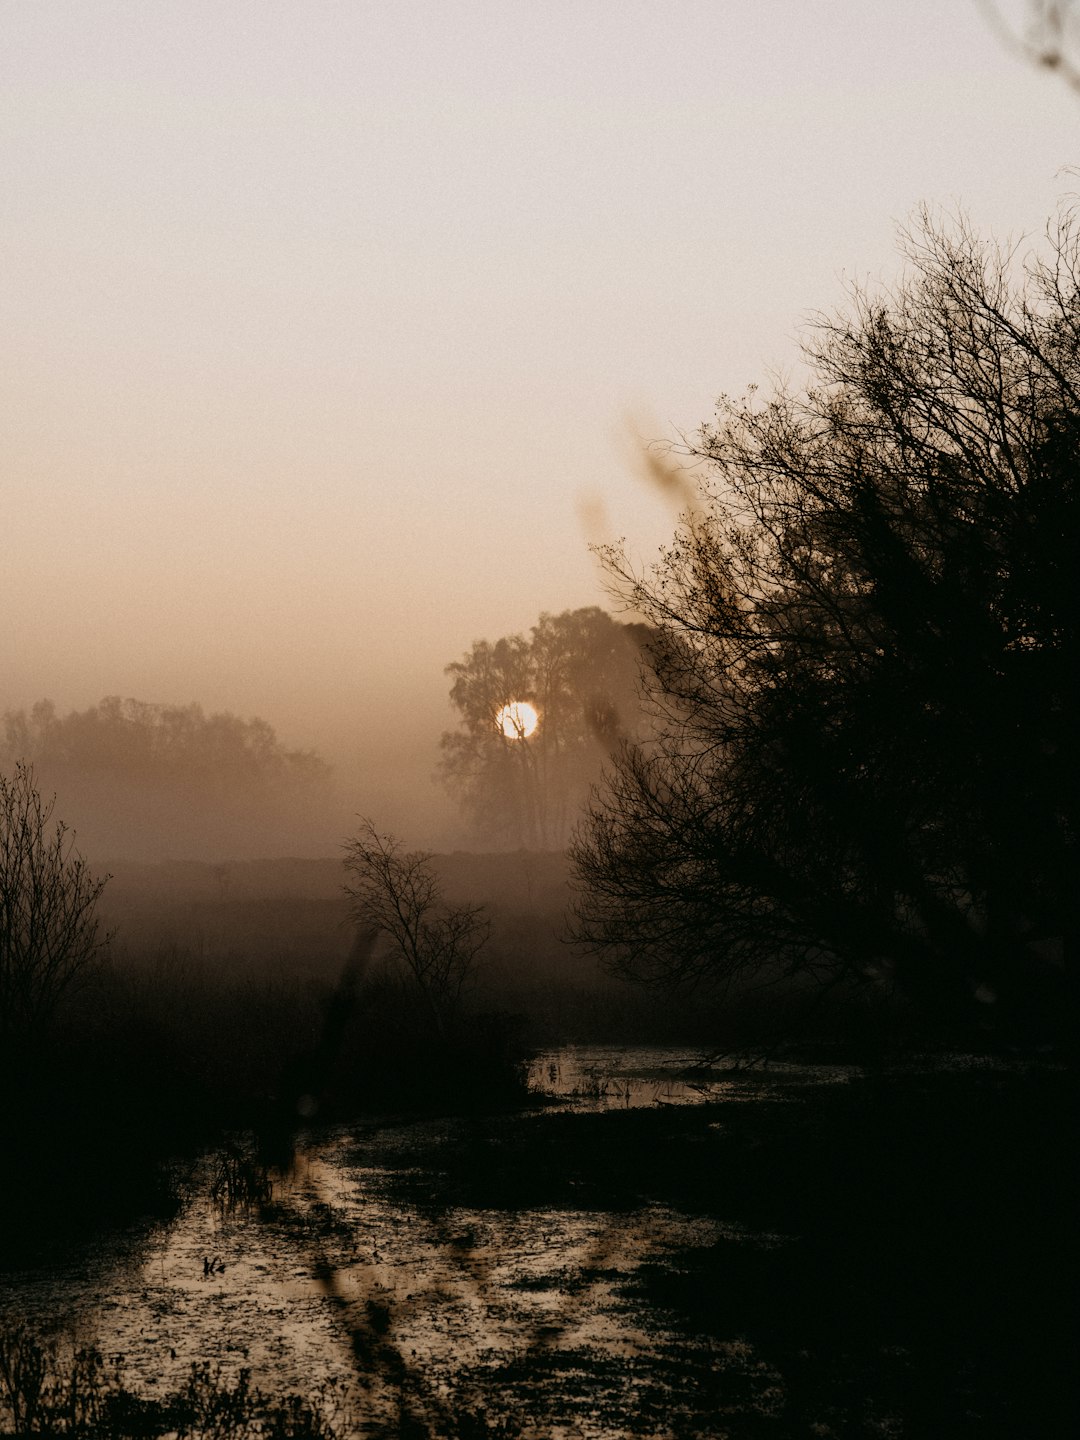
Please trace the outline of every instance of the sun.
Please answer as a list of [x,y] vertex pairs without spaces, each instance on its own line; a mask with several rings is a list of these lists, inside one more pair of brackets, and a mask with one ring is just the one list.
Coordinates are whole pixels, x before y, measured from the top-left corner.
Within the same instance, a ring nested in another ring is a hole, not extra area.
[[501,707],[496,716],[496,726],[507,739],[522,739],[530,737],[537,729],[539,722],[539,714],[532,704],[522,701],[510,701]]

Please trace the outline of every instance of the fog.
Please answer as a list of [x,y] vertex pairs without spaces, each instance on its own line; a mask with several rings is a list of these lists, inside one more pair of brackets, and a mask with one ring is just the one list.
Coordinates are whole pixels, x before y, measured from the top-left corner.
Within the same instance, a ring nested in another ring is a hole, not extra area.
[[336,768],[332,818],[296,836],[297,851],[329,850],[358,810],[428,846],[467,844],[460,814],[434,779],[440,733],[453,723],[444,668],[477,641],[529,630],[540,617],[606,600],[588,542],[622,537],[646,561],[671,532],[675,512],[628,457],[627,414],[646,439],[671,439],[707,420],[716,396],[796,364],[799,318],[841,300],[845,281],[893,267],[893,228],[920,202],[968,206],[978,223],[1017,235],[1052,209],[1076,132],[1075,100],[1010,54],[973,4],[771,6],[520,3],[182,6],[49,0],[5,8],[2,89],[5,500],[0,710],[52,699],[61,715],[113,696],[266,719],[286,747],[315,750]]
[[0,0],[0,436],[0,1155],[0,1435],[496,1437],[1053,1436],[1072,1433],[1075,1206],[1065,1178],[1076,1081],[1077,554],[1080,549],[1080,0],[214,0]]

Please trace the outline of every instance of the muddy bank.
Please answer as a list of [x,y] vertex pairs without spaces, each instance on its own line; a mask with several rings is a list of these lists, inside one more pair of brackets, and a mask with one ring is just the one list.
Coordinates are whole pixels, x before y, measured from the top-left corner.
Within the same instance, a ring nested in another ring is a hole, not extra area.
[[246,1367],[265,1390],[332,1388],[341,1399],[340,1433],[615,1437],[974,1436],[1065,1433],[1072,1200],[1062,1148],[1067,1086],[1058,1074],[985,1070],[872,1079],[733,1077],[735,1090],[699,1104],[566,1108],[438,1120],[376,1120],[304,1137],[292,1168],[233,1204],[214,1198],[210,1156],[173,1223],[128,1232],[66,1264],[8,1276],[1,1313],[98,1336],[142,1394],[180,1384],[193,1361],[209,1361],[233,1377]]

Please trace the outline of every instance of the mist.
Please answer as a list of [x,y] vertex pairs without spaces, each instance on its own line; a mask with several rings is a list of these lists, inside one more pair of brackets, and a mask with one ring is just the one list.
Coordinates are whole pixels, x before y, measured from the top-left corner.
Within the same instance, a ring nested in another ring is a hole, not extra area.
[[[1031,77],[965,7],[931,6],[850,21],[841,8],[774,19],[692,2],[672,16],[640,3],[584,21],[569,7],[478,6],[458,15],[433,5],[336,7],[188,7],[176,17],[130,3],[71,5],[56,1],[9,14],[4,45],[5,273],[7,483],[0,712],[51,699],[62,714],[114,696],[266,719],[287,746],[314,749],[335,767],[339,817],[363,808],[427,845],[460,841],[446,796],[431,778],[449,713],[444,668],[477,641],[525,631],[543,614],[608,602],[588,544],[625,538],[646,564],[671,534],[672,508],[627,453],[624,415],[649,415],[644,442],[693,433],[722,391],[737,393],[767,367],[795,363],[798,318],[837,293],[839,279],[888,262],[894,225],[926,197],[962,201],[1004,233],[1051,209],[1070,98],[1047,86],[1031,104]],[[296,847],[337,842],[339,819]]]
[[529,1440],[661,1436],[1050,1436],[1069,1433],[1075,1208],[1068,1179],[1076,1046],[1078,525],[1080,4],[499,0],[36,0],[3,6],[0,95],[3,506],[0,539],[0,1434]]

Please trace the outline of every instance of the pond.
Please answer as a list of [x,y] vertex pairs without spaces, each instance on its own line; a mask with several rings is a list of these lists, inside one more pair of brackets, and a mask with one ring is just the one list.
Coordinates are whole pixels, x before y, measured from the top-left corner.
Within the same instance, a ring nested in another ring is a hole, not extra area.
[[608,1130],[577,1134],[568,1123],[613,1110],[639,1111],[796,1094],[801,1087],[842,1082],[847,1072],[780,1067],[734,1075],[713,1071],[691,1052],[574,1049],[536,1056],[529,1079],[541,1105],[496,1119],[375,1119],[303,1136],[287,1169],[267,1169],[247,1136],[237,1136],[190,1175],[181,1212],[168,1226],[147,1224],[107,1238],[57,1264],[5,1276],[0,1316],[97,1343],[134,1391],[151,1396],[179,1386],[195,1362],[208,1362],[227,1377],[246,1367],[263,1390],[330,1396],[341,1433],[459,1434],[461,1414],[477,1412],[477,1434],[671,1437],[712,1433],[715,1375],[734,1377],[746,1404],[764,1413],[775,1400],[779,1380],[749,1344],[692,1335],[651,1299],[641,1276],[684,1267],[686,1256],[724,1244],[768,1248],[781,1239],[723,1223],[691,1199],[637,1188],[634,1146],[649,1143],[646,1132],[627,1129],[613,1143],[609,1165],[595,1163]]

